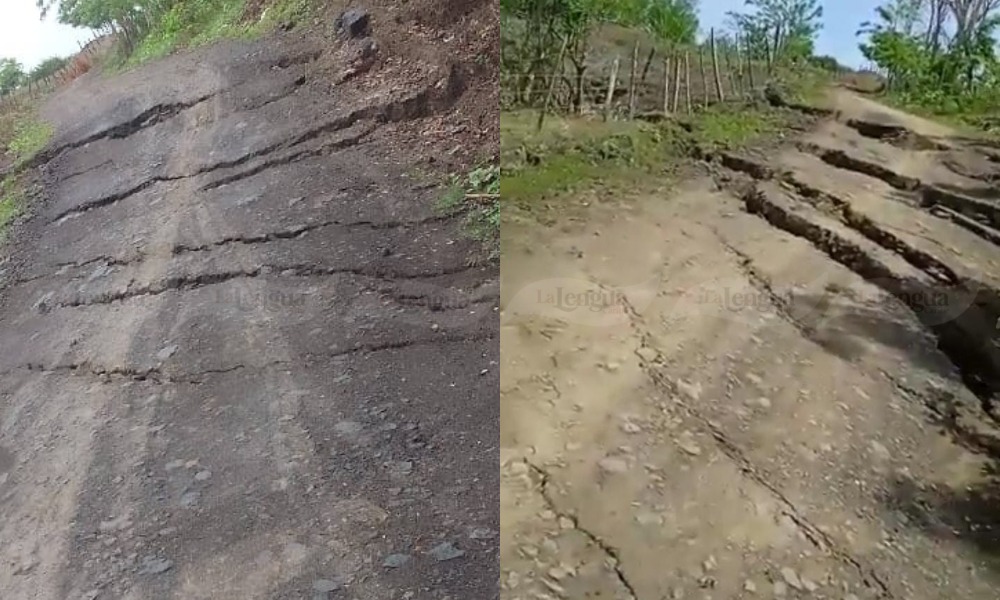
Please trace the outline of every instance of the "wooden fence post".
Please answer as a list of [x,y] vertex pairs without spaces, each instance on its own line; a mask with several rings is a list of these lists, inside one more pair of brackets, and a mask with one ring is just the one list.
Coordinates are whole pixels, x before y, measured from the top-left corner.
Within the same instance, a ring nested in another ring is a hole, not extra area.
[[679,109],[680,99],[681,64],[680,55],[676,55],[674,60],[675,66],[674,70],[673,95],[672,112],[676,113]]
[[[541,131],[544,120],[555,91],[555,86],[561,74],[569,39],[566,36],[563,41],[556,65],[554,65],[553,70],[542,108],[539,114],[537,125],[537,130]],[[554,70],[556,68],[560,69],[558,73]]]
[[685,85],[686,91],[687,111],[689,114],[693,112],[693,108],[691,88],[691,81],[690,76],[691,72],[690,61],[690,50],[685,50]]
[[698,48],[699,71],[703,87],[703,104],[704,108],[708,108],[710,101],[710,87],[708,77],[706,70],[704,55],[705,48],[704,44],[700,44]]
[[664,74],[663,97],[663,112],[665,117],[670,114],[670,81],[671,77],[670,62],[670,57],[669,54],[664,57]]
[[620,58],[616,56],[612,64],[604,110],[604,120],[606,121],[610,119],[613,106],[613,99],[620,63]]
[[737,87],[737,73],[735,73],[732,65],[731,56],[732,47],[727,43],[723,53],[725,61],[725,67],[730,85],[730,88],[733,95],[738,98],[741,94],[740,90]]
[[711,50],[715,84],[717,96],[720,103],[724,103],[725,101],[724,93],[720,71],[716,43],[715,39],[714,28],[712,28],[710,34],[710,46]]
[[629,119],[634,119],[636,110],[637,79],[638,71],[638,60],[640,44],[637,40],[633,49],[632,61],[629,88],[628,103]]

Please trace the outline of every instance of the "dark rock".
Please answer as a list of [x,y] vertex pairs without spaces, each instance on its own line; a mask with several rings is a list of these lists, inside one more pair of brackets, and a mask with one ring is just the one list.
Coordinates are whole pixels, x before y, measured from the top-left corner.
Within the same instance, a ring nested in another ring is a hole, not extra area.
[[362,9],[348,9],[339,16],[336,21],[336,26],[338,35],[354,38],[366,37],[370,32],[370,16],[368,12]]

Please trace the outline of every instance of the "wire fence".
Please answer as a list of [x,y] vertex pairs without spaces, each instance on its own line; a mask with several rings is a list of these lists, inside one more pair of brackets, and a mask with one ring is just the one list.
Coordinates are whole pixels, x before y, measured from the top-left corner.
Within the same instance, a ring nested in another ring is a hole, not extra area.
[[602,56],[582,67],[557,60],[562,69],[547,73],[506,71],[501,72],[501,104],[509,108],[533,108],[539,110],[539,128],[548,114],[600,114],[606,119],[663,118],[678,114],[689,114],[720,103],[742,103],[759,94],[773,74],[774,62],[770,59],[754,59],[738,40],[717,44],[714,29],[706,42],[694,47],[641,53],[638,42],[628,56]]
[[65,66],[58,71],[38,81],[31,81],[0,97],[0,113],[13,109],[28,101],[33,101],[46,94],[50,93],[67,85],[92,69],[100,54],[110,48],[113,42],[113,35],[96,35],[87,45],[81,45],[80,51],[69,60]]

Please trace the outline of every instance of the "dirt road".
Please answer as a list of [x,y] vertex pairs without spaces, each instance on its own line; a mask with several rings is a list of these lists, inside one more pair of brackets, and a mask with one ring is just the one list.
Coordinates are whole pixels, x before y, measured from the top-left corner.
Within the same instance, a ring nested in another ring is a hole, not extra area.
[[496,597],[499,521],[497,492],[498,272],[463,235],[459,218],[441,217],[433,208],[441,191],[426,175],[474,157],[469,150],[496,138],[495,105],[489,110],[490,61],[472,62],[478,53],[495,53],[496,7],[472,1],[449,10],[448,49],[439,21],[419,20],[419,7],[374,12],[372,39],[337,40],[331,27],[254,42],[237,41],[166,59],[117,77],[84,77],[43,108],[57,133],[42,162],[45,198],[13,240],[11,257],[0,268],[0,597],[6,599],[456,599]]
[[837,112],[795,143],[758,153],[720,157],[706,176],[628,198],[591,197],[591,207],[554,231],[529,223],[504,225],[501,307],[501,597],[642,600],[728,598],[923,599],[993,599],[1000,588],[1000,438],[994,405],[1000,386],[1000,258],[996,153],[937,126],[840,90],[833,99]]

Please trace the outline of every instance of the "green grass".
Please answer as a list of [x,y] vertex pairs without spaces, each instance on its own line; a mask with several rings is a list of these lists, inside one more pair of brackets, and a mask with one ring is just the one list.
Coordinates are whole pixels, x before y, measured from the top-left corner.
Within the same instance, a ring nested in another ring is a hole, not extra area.
[[161,18],[143,38],[125,64],[131,66],[172,53],[180,48],[200,45],[219,39],[241,35],[244,29],[240,22],[245,8],[245,0],[184,0],[176,4]]
[[743,147],[776,134],[785,126],[787,115],[780,111],[746,105],[713,107],[684,119],[684,126],[672,120],[655,124],[639,121],[611,121],[579,117],[550,117],[540,132],[535,129],[537,114],[531,110],[501,114],[501,165],[503,170],[500,191],[503,206],[534,212],[551,199],[571,196],[574,192],[594,187],[607,188],[612,196],[620,187],[635,188],[644,181],[661,184],[675,174],[680,166],[697,154],[695,150],[707,151]]
[[500,210],[499,198],[500,190],[500,168],[496,165],[487,165],[476,168],[464,175],[454,178],[445,193],[438,202],[438,211],[444,214],[463,213],[465,230],[470,237],[484,244],[491,256],[495,257],[499,250]]
[[52,127],[38,118],[33,108],[27,103],[15,106],[0,119],[0,146],[11,161],[9,173],[4,179],[0,180],[0,243],[5,240],[9,226],[26,208],[25,189],[21,175],[25,172],[30,162],[48,143],[53,132]]
[[723,106],[725,107],[714,107],[699,114],[692,122],[692,134],[701,147],[708,149],[718,149],[742,147],[767,136],[776,134],[784,124],[781,117],[776,111],[762,110],[749,110],[739,107]]
[[15,169],[19,168],[36,156],[47,144],[53,133],[51,125],[32,116],[23,119],[15,125],[13,138],[7,144],[7,154],[12,158]]
[[12,175],[0,181],[0,243],[5,242],[9,225],[24,211],[24,204],[23,191],[18,177]]
[[318,5],[318,0],[275,0],[269,3],[261,18],[252,23],[245,20],[246,0],[182,0],[173,6],[146,34],[129,57],[120,57],[113,68],[124,70],[153,59],[168,55],[180,49],[200,46],[220,40],[247,37],[254,37],[265,33],[280,25],[300,23],[311,15]]
[[596,119],[548,117],[541,132],[535,129],[537,115],[533,110],[501,114],[501,162],[503,173],[499,190],[504,203],[525,205],[544,198],[562,194],[600,182],[611,182],[635,172],[664,172],[690,149],[690,141],[676,124],[655,125],[639,121],[604,121]]

